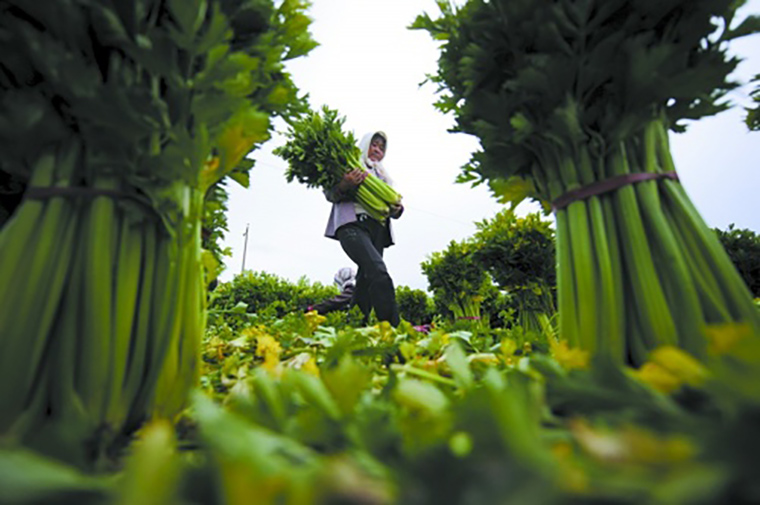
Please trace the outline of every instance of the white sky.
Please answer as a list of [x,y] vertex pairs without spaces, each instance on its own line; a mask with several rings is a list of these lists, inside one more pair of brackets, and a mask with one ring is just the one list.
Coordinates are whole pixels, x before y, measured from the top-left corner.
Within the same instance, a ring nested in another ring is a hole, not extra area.
[[[475,222],[491,217],[502,208],[482,186],[474,189],[454,182],[460,168],[478,146],[476,138],[447,132],[454,120],[434,110],[434,85],[419,86],[427,73],[435,73],[439,50],[426,31],[413,31],[406,28],[422,11],[439,16],[435,0],[314,0],[309,13],[313,20],[311,32],[320,45],[306,57],[292,61],[288,67],[298,88],[309,94],[312,106],[328,105],[347,117],[346,126],[359,138],[369,130],[384,130],[390,139],[384,164],[404,198],[405,214],[394,223],[396,245],[385,251],[386,262],[395,284],[427,290],[427,282],[419,266],[432,252],[443,250],[451,240],[460,240],[475,233]],[[221,280],[227,281],[242,271],[245,227],[249,227],[245,270],[266,271],[295,282],[301,276],[330,285],[337,269],[353,265],[336,241],[323,236],[331,207],[320,191],[284,180],[285,162],[270,152],[284,140],[277,134],[252,155],[256,159],[249,190],[230,182],[229,229],[224,245],[233,251]],[[671,147],[683,185],[709,226],[724,229],[730,224],[760,232],[760,132],[751,133],[744,127],[742,105],[749,105],[747,85],[730,95],[737,108],[690,125],[686,134],[672,136]],[[742,82],[760,71],[760,36],[737,41],[731,51],[744,59],[735,76]],[[760,13],[760,0],[750,0],[741,13]],[[522,204],[522,214],[536,209],[535,204]]]

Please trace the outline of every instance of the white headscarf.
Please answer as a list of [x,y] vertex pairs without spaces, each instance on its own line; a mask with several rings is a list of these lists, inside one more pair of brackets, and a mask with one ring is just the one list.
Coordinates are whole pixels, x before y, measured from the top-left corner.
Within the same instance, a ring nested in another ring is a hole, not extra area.
[[362,160],[366,166],[374,169],[387,183],[392,185],[392,180],[384,168],[382,161],[373,161],[368,158],[368,153],[372,138],[376,135],[381,136],[385,142],[385,151],[387,154],[388,138],[384,131],[374,131],[376,132],[371,132],[364,135],[359,144],[359,148],[362,153]]
[[334,281],[341,291],[345,290],[345,287],[348,285],[355,286],[355,275],[353,269],[349,267],[343,267],[336,273],[334,277]]

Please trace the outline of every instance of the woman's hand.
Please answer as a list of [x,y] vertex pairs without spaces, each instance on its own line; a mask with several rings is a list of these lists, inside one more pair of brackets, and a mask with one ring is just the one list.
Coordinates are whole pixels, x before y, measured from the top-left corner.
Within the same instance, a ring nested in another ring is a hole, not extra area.
[[402,214],[404,210],[403,204],[399,203],[397,204],[391,204],[389,207],[389,216],[394,219],[398,219]]
[[342,193],[346,193],[359,186],[369,174],[365,171],[360,169],[353,169],[345,174],[344,176],[338,184],[338,188]]

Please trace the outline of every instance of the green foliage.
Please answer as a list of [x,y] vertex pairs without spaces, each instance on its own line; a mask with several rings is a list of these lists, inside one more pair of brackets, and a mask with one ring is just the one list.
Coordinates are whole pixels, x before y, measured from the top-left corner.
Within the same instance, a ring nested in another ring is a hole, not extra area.
[[[140,194],[148,197],[170,227],[177,224],[176,218],[190,211],[180,182],[203,191],[241,166],[249,170],[252,164],[244,160],[245,154],[269,137],[271,115],[289,116],[305,106],[282,62],[307,53],[314,45],[307,30],[309,22],[303,12],[307,4],[292,0],[275,7],[271,1],[122,2],[115,6],[78,0],[61,2],[6,2],[1,6],[6,49],[0,57],[3,70],[0,80],[0,164],[5,170],[26,178],[40,145],[63,141],[75,130],[87,147],[85,164],[76,176],[88,179],[102,171],[117,176]],[[204,164],[213,154],[219,158],[213,169]]]
[[[220,244],[224,239],[225,233],[229,232],[227,216],[228,206],[228,194],[226,188],[226,179],[213,184],[209,189],[204,200],[204,211],[202,221],[202,240],[201,244],[202,248],[210,252],[219,265],[223,265],[226,257],[232,256],[229,248],[223,249]],[[221,273],[222,266],[217,273]]]
[[549,221],[544,221],[538,213],[530,214],[523,218],[518,217],[509,209],[503,209],[490,220],[486,219],[476,224],[478,230],[473,237],[477,245],[474,261],[481,262],[490,273],[494,281],[501,289],[513,291],[519,289],[529,288],[534,285],[556,286],[556,260],[554,238],[554,232]]
[[242,302],[246,305],[246,313],[260,313],[264,311],[277,317],[281,317],[290,312],[304,311],[308,306],[332,297],[339,293],[335,286],[326,286],[318,282],[312,283],[303,277],[294,283],[271,273],[248,271],[235,277],[232,281],[220,284],[215,290],[209,306],[210,310],[231,310]]
[[477,247],[470,241],[451,241],[444,251],[432,253],[427,260],[421,263],[421,267],[428,280],[428,287],[433,293],[436,306],[452,311],[455,317],[479,318],[479,306],[484,288],[491,282],[485,271],[474,260],[474,253]]
[[752,131],[760,131],[760,73],[752,81],[757,87],[750,92],[750,96],[753,100],[755,106],[746,108],[747,114],[745,120],[748,128]]
[[62,503],[67,497],[77,503],[90,504],[106,503],[107,496],[113,492],[113,486],[107,477],[88,475],[74,468],[44,457],[30,450],[19,449],[11,451],[6,449],[0,453],[0,503],[9,504]]
[[523,218],[517,217],[511,209],[504,209],[492,219],[476,223],[478,230],[472,238],[477,245],[473,259],[487,270],[499,288],[508,292],[517,310],[517,316],[525,329],[534,328],[534,324],[530,319],[537,314],[544,314],[550,317],[555,313],[556,281],[556,261],[554,233],[550,222],[542,220],[540,214],[530,214]]
[[[362,155],[352,132],[346,132],[342,129],[346,118],[338,116],[338,112],[323,105],[321,112],[308,111],[295,120],[290,121],[290,127],[286,133],[287,142],[272,152],[288,162],[286,177],[289,182],[296,179],[310,187],[319,187],[326,191],[333,189],[348,171],[358,169],[367,171],[361,159]],[[399,203],[402,197],[383,180],[373,174],[367,174],[362,183],[353,192],[352,198],[363,206],[366,211],[374,218],[381,221],[389,216],[390,210],[389,205]]]
[[[662,348],[639,370],[580,360],[566,348],[537,354],[507,338],[492,353],[468,348],[465,336],[434,331],[424,336],[407,326],[337,329],[323,326],[321,318],[293,313],[282,320],[246,329],[225,340],[214,334],[204,342],[204,394],[196,393],[178,444],[161,422],[147,425],[124,458],[119,476],[88,475],[28,453],[0,449],[0,501],[22,505],[34,503],[131,503],[128,498],[168,503],[200,502],[205,504],[258,503],[509,503],[552,505],[665,503],[669,504],[752,503],[759,489],[756,477],[760,365],[760,339],[740,327],[724,327],[712,334],[713,350],[702,362],[675,348]],[[381,348],[401,350],[407,362],[387,363]]]
[[491,281],[484,288],[482,293],[481,312],[481,317],[486,321],[489,328],[504,328],[512,326],[515,322],[516,314],[518,310],[518,306],[514,297],[510,293],[503,291]]
[[286,134],[287,142],[272,152],[287,161],[286,177],[288,182],[297,181],[308,186],[325,189],[334,187],[349,168],[361,168],[360,153],[353,132],[344,130],[345,117],[339,116],[337,111],[324,106],[320,112],[310,110],[296,120],[290,121],[290,127]]
[[748,229],[736,229],[732,223],[727,230],[713,229],[717,234],[719,239],[732,261],[755,298],[760,298],[760,235]]
[[434,315],[434,304],[425,291],[417,289],[413,289],[407,286],[396,286],[396,300],[401,318],[415,325],[420,325],[430,323]]
[[[685,121],[711,115],[727,109],[726,94],[738,85],[727,78],[739,61],[727,55],[727,41],[759,31],[756,16],[735,27],[735,10],[745,2],[728,0],[700,0],[695,2],[607,1],[500,1],[471,0],[458,7],[448,0],[438,2],[442,15],[436,20],[425,14],[419,15],[410,28],[425,30],[442,45],[437,73],[428,78],[439,86],[440,97],[436,107],[444,113],[454,112],[457,131],[477,135],[484,151],[476,153],[464,169],[463,181],[490,182],[492,191],[511,193],[507,200],[517,203],[519,194],[549,201],[558,196],[550,187],[560,175],[548,166],[582,141],[589,142],[596,153],[605,153],[610,147],[638,132],[650,121],[664,116],[669,127],[682,132]],[[512,182],[521,188],[512,192]]]
[[[513,206],[528,196],[553,209],[557,232],[557,299],[559,332],[572,346],[607,355],[612,361],[640,364],[661,344],[679,345],[700,357],[705,354],[704,325],[748,321],[760,330],[760,317],[729,261],[677,181],[669,144],[669,131],[685,131],[686,122],[715,114],[729,108],[728,93],[739,85],[730,78],[739,60],[728,53],[731,40],[760,31],[760,17],[750,15],[740,22],[736,14],[745,1],[558,0],[510,1],[469,0],[458,4],[441,0],[438,20],[421,14],[410,28],[427,30],[441,44],[437,73],[428,78],[439,87],[438,110],[455,117],[454,131],[477,136],[481,150],[473,154],[459,181],[478,184],[486,181],[498,199]],[[535,293],[549,301],[547,290],[537,286]],[[553,319],[536,318],[537,325],[553,324]],[[535,323],[523,320],[525,328]]]
[[273,116],[289,116],[305,105],[283,64],[288,59],[306,54],[314,45],[308,32],[307,3],[300,0],[127,0],[96,2],[89,0],[0,1],[0,168],[29,186],[20,207],[0,233],[0,255],[4,259],[0,297],[7,310],[0,318],[0,433],[5,443],[44,446],[54,455],[88,467],[106,464],[107,454],[118,451],[145,419],[152,416],[171,418],[183,410],[198,373],[197,350],[206,322],[205,286],[219,270],[212,246],[201,251],[201,231],[205,198],[210,187],[228,177],[244,184],[252,164],[245,156],[270,137]]
[[509,209],[505,209],[491,219],[476,223],[477,231],[471,238],[460,243],[452,242],[445,251],[433,254],[422,266],[433,292],[436,312],[447,317],[453,316],[452,304],[470,297],[480,308],[479,316],[493,328],[504,328],[512,325],[515,319],[519,320],[522,326],[534,327],[532,314],[540,313],[552,317],[555,311],[556,274],[554,234],[550,222],[542,220],[540,214],[530,214],[524,218],[519,218]]

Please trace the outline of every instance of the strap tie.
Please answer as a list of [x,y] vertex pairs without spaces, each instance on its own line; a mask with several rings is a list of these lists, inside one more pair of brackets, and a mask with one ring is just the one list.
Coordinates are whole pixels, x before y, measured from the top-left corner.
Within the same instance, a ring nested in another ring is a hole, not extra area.
[[679,178],[676,172],[672,171],[671,172],[655,173],[647,172],[627,174],[617,176],[596,182],[589,185],[568,192],[562,195],[552,202],[552,208],[555,213],[565,208],[576,201],[582,200],[610,192],[630,184],[651,180],[669,179],[678,182]]
[[156,210],[148,198],[142,196],[137,194],[124,192],[115,190],[85,187],[76,187],[55,186],[51,187],[28,187],[23,196],[30,199],[43,200],[58,197],[67,197],[93,199],[100,196],[108,197],[119,200],[130,200],[140,205],[150,212],[158,214]]

